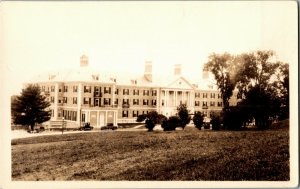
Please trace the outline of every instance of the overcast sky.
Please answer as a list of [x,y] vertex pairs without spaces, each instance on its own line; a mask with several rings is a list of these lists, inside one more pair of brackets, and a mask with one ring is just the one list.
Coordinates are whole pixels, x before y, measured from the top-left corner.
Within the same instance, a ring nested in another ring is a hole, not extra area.
[[296,1],[256,1],[252,2],[240,1],[224,1],[205,2],[201,1],[173,2],[160,2],[156,1],[148,2],[121,2],[117,1],[91,2],[45,2],[2,2],[2,51],[1,69],[6,75],[5,79],[9,81],[8,91],[12,93],[20,92],[23,82],[42,72],[60,69],[66,69],[79,66],[79,57],[85,53],[89,58],[91,66],[114,72],[122,71],[127,72],[143,73],[145,60],[152,60],[154,72],[158,74],[165,72],[172,74],[174,64],[182,64],[183,74],[192,76],[196,79],[200,78],[203,64],[207,61],[207,57],[213,52],[220,53],[227,52],[235,54],[257,50],[275,50],[278,60],[297,65],[297,47],[298,43],[297,34],[297,6]]

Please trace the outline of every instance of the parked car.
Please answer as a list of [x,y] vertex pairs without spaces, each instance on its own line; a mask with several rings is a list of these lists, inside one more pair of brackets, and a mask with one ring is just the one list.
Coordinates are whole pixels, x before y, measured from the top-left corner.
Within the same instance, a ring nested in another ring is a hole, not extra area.
[[91,126],[89,122],[85,123],[84,123],[82,127],[79,128],[79,130],[81,130],[82,132],[82,130],[86,131],[93,130],[93,127]]
[[115,130],[119,127],[115,126],[113,126],[113,124],[108,124],[107,126],[103,126],[102,125],[101,130],[107,130],[112,129],[110,130]]

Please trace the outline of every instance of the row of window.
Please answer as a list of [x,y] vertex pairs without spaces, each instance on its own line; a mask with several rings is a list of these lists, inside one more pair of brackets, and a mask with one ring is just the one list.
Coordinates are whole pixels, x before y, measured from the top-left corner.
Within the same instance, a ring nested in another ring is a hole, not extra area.
[[[157,103],[156,100],[143,99],[142,104],[143,105],[149,105],[156,106]],[[84,97],[83,100],[83,104],[88,105],[86,104],[91,104],[92,98],[86,97]],[[111,105],[111,98],[103,98],[103,105]],[[58,103],[63,103],[67,104],[68,103],[68,99],[67,97],[63,97],[62,101],[60,98],[58,101]],[[101,104],[100,99],[96,98],[95,97],[94,104],[96,106],[101,106]],[[132,102],[133,105],[140,105],[140,99],[133,99]],[[129,105],[129,99],[123,99],[122,102],[123,105]],[[73,104],[77,104],[77,97],[72,97],[72,102]],[[115,99],[114,104],[114,105],[118,105],[119,103],[119,99]],[[208,105],[206,101],[202,101],[202,106],[208,106]],[[215,106],[216,104],[216,102],[210,101],[210,106]],[[200,106],[200,101],[195,101],[195,106]],[[54,103],[54,98],[52,95],[50,98],[50,102],[53,103]],[[217,106],[219,107],[222,107],[222,102],[217,102]],[[162,100],[162,106],[164,106],[164,100]],[[180,104],[182,103],[180,100]]]
[[[202,104],[202,106],[206,106],[207,108],[208,104],[206,101],[203,101]],[[195,101],[195,106],[200,106],[200,101]],[[211,101],[210,102],[210,106],[215,106],[216,104],[215,102]],[[222,102],[217,102],[217,105],[218,107],[222,107]]]
[[[132,111],[132,117],[138,117],[140,115],[144,114],[148,114],[149,111]],[[124,118],[125,117],[129,117],[129,111],[128,110],[124,110],[123,112],[122,110],[122,117]]]
[[[222,97],[222,95],[218,93],[216,96],[216,93],[210,93],[210,97],[210,98],[214,98],[218,97],[216,98],[221,99]],[[208,98],[208,95],[209,93],[202,93],[202,98]],[[195,98],[201,98],[201,93],[199,92],[200,93],[195,93]]]

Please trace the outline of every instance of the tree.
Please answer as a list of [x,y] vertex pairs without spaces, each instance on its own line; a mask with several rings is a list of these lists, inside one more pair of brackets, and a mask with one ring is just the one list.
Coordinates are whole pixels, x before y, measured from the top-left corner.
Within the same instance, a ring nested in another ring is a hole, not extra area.
[[193,119],[193,120],[195,127],[199,129],[200,131],[202,126],[203,126],[204,120],[204,114],[200,112],[195,112]]
[[147,114],[140,115],[138,116],[136,121],[139,122],[141,122],[145,120],[145,125],[149,132],[153,130],[156,124],[160,123],[162,121],[159,119],[163,119],[164,117],[163,115],[159,114],[155,111],[152,111]]
[[261,129],[265,129],[269,127],[270,121],[276,117],[279,113],[280,101],[281,98],[278,86],[278,74],[276,77],[276,74],[280,68],[280,63],[271,61],[274,55],[274,51],[257,51],[253,53],[245,53],[240,56],[239,69],[236,75],[235,79],[237,86],[238,91],[238,95],[242,100],[240,104],[242,111],[247,112],[248,115],[244,117],[248,119],[252,117],[251,116],[255,118],[256,126]]
[[233,73],[231,69],[233,58],[230,54],[226,53],[222,54],[216,54],[214,53],[209,56],[208,61],[205,65],[205,69],[209,70],[214,75],[216,82],[217,86],[221,93],[223,102],[223,109],[227,109],[229,106],[229,100],[233,93],[233,88],[234,90],[235,86],[233,78]]
[[191,115],[190,117],[189,112],[187,108],[186,104],[180,104],[177,108],[178,114],[180,121],[180,125],[178,125],[184,129],[186,125],[190,122],[191,118]]
[[26,126],[30,126],[32,131],[33,130],[36,123],[42,123],[46,121],[50,120],[51,115],[51,111],[48,109],[50,105],[51,104],[47,101],[45,96],[41,94],[41,91],[38,85],[29,85],[24,89],[22,90],[21,95],[16,97],[16,98],[12,103],[12,117],[14,121],[15,124],[20,124]]
[[221,124],[220,115],[218,115],[215,113],[213,113],[211,119],[210,123],[212,124],[212,130],[219,130],[221,126]]

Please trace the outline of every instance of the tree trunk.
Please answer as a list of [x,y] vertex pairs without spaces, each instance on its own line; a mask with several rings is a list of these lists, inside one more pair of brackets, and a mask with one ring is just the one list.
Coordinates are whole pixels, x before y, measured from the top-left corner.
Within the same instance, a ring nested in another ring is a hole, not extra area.
[[31,131],[34,131],[34,123],[31,123],[30,128],[31,126]]

